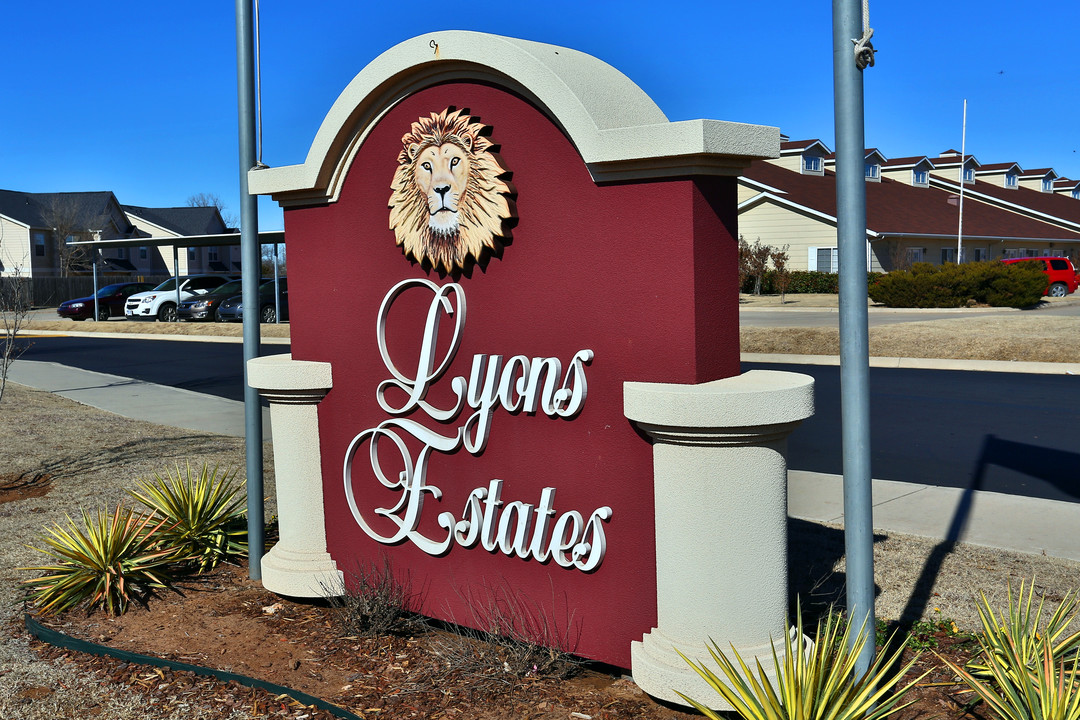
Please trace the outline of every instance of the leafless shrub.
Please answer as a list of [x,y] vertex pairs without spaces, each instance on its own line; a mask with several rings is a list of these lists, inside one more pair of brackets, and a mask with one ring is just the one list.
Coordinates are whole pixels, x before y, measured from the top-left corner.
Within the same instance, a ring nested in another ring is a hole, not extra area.
[[2,401],[10,367],[14,362],[29,346],[18,343],[18,336],[27,322],[31,307],[29,281],[16,269],[12,276],[0,278],[0,401]]
[[777,291],[779,292],[781,305],[785,302],[785,295],[788,287],[791,281],[791,273],[787,266],[789,258],[788,252],[789,245],[785,245],[778,249],[770,247],[770,259],[774,269],[774,284]]
[[744,282],[746,278],[754,278],[753,295],[760,295],[762,282],[774,250],[770,245],[762,244],[759,237],[751,246],[741,235],[739,241],[739,270],[740,282]]
[[334,610],[334,621],[344,636],[370,636],[388,634],[404,635],[418,632],[425,628],[425,620],[415,612],[421,607],[421,596],[413,592],[409,572],[396,573],[388,556],[384,556],[381,565],[376,563],[362,564],[349,573],[346,581],[334,587],[323,585],[323,593]]
[[435,651],[447,673],[462,673],[471,676],[473,685],[482,693],[512,692],[522,679],[530,677],[569,678],[579,671],[584,661],[572,654],[577,646],[581,628],[570,612],[561,624],[554,619],[555,602],[548,609],[505,584],[498,588],[484,588],[459,595],[469,609],[470,617],[466,627],[460,625],[434,644]]

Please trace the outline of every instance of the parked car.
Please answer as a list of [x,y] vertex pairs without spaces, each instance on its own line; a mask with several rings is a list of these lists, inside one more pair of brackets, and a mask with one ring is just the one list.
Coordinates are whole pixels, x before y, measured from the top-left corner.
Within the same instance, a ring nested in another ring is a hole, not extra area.
[[[177,322],[177,279],[171,278],[151,290],[133,295],[127,299],[124,310],[125,317],[130,320],[159,320],[165,322]],[[235,278],[226,276],[208,275],[195,275],[191,276],[181,276],[178,280],[180,289],[179,296],[180,301],[208,293]]]
[[[108,320],[112,316],[123,316],[125,303],[131,295],[149,290],[155,287],[150,283],[118,283],[105,286],[99,289],[96,294],[98,309],[98,320],[103,321]],[[93,317],[95,304],[95,295],[66,301],[57,308],[57,313],[60,317],[80,321]]]
[[1080,282],[1075,268],[1068,258],[1058,257],[1036,257],[1032,258],[1013,258],[1001,260],[1008,264],[1023,262],[1039,263],[1043,272],[1048,275],[1048,283],[1044,294],[1053,297],[1063,297],[1076,291]]
[[[238,279],[226,283],[206,294],[196,296],[181,302],[178,307],[178,318],[182,321],[214,321],[217,307],[225,300],[242,292],[242,281]],[[262,279],[260,283],[266,280]]]
[[[264,282],[259,288],[260,314],[260,323],[275,323],[277,319],[274,297],[274,280]],[[220,322],[239,321],[243,320],[243,300],[242,295],[237,295],[222,302],[216,311],[216,319]],[[281,315],[283,321],[289,319],[287,278],[278,278]]]

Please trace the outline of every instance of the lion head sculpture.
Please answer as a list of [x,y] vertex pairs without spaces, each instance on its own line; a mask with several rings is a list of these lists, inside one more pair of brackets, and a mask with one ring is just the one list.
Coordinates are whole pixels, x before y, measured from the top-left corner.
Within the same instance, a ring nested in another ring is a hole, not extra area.
[[500,178],[507,172],[496,155],[490,151],[494,144],[481,133],[487,126],[474,120],[466,111],[449,109],[420,118],[404,136],[392,185],[389,226],[406,255],[422,263],[426,261],[435,269],[450,272],[463,269],[469,257],[479,260],[484,249],[496,250],[496,238],[509,238],[509,230],[504,228],[504,222],[513,216],[510,185]]

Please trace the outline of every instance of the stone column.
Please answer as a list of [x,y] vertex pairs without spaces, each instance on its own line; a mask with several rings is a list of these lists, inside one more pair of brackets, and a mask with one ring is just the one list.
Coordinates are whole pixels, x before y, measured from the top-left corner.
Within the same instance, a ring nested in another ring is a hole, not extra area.
[[342,587],[342,574],[327,552],[317,405],[332,387],[331,367],[329,363],[292,360],[291,355],[278,355],[251,359],[247,367],[249,384],[270,401],[278,511],[279,541],[261,560],[263,586],[274,592],[292,597],[320,597],[328,595],[328,589]]
[[757,656],[768,671],[773,667],[771,640],[776,640],[781,658],[788,615],[786,437],[804,419],[813,414],[813,379],[802,374],[754,370],[743,375],[698,385],[681,385],[625,382],[624,413],[653,441],[658,626],[632,645],[632,672],[636,683],[652,697],[685,705],[675,690],[718,710],[731,709],[676,652],[674,648],[719,672],[705,648],[711,637],[727,654],[733,644],[752,669]]

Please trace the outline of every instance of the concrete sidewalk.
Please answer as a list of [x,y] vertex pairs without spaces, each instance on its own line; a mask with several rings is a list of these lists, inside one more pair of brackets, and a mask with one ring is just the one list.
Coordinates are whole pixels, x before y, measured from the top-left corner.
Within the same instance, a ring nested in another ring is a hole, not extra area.
[[[883,480],[873,480],[874,529],[944,540],[949,539],[972,544],[1080,561],[1080,504]],[[53,363],[17,360],[9,371],[9,381],[54,393],[120,415],[163,425],[235,436],[244,434],[243,403],[208,395],[107,374],[85,371]],[[789,472],[788,516],[805,520],[843,525],[843,479],[839,476],[793,470]],[[268,409],[263,409],[265,439],[271,438]]]
[[[86,405],[127,417],[173,427],[239,437],[245,434],[244,403],[215,396],[114,375],[84,370],[50,362],[16,360],[9,370],[9,381],[32,388],[48,391]],[[268,408],[263,408],[263,440],[272,439]]]

